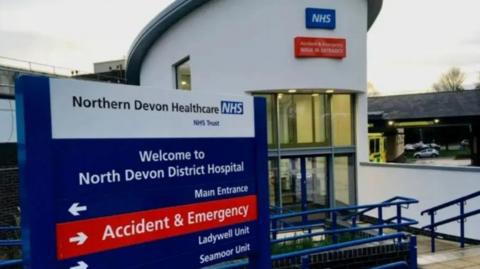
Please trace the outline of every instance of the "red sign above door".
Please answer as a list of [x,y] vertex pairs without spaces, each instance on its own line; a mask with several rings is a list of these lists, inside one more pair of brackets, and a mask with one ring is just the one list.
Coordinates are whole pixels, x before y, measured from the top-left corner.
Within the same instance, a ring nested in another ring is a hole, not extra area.
[[346,39],[340,38],[328,38],[306,37],[295,37],[295,57],[300,58],[307,58],[311,57],[324,58],[330,58],[341,59],[346,57]]

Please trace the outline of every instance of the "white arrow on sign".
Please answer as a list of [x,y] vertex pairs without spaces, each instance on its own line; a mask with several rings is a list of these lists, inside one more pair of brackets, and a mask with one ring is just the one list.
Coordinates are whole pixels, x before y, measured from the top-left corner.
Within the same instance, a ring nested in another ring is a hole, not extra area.
[[80,261],[76,263],[78,264],[72,267],[69,268],[71,269],[86,269],[88,268],[88,264],[84,263],[86,262]]
[[78,203],[73,203],[68,210],[73,216],[79,216],[80,214],[79,212],[87,211],[87,206],[80,206],[80,204]]
[[78,245],[83,245],[88,238],[88,236],[82,232],[78,232],[76,236],[75,237],[71,237],[69,240],[70,243],[76,243]]

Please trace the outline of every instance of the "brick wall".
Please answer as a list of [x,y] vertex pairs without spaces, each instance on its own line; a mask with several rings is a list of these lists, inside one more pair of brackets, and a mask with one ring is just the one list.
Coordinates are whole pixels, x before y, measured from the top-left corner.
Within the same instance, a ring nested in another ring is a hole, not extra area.
[[14,226],[18,225],[19,209],[19,172],[17,167],[0,167],[0,226]]

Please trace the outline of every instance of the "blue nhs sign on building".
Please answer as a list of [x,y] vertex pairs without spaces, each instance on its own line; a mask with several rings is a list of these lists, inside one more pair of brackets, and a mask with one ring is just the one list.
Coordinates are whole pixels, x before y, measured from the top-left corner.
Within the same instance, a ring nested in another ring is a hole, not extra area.
[[336,11],[332,9],[307,8],[306,9],[306,27],[308,28],[321,29],[335,29],[336,27]]

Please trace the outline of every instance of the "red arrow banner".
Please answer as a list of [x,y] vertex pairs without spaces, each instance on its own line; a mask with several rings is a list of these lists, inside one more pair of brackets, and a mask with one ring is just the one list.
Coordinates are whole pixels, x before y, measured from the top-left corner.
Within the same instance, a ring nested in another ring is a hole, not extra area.
[[212,229],[253,221],[257,219],[257,197],[252,195],[236,198],[219,200],[179,206],[149,210],[84,220],[56,224],[57,246],[57,258],[61,260],[114,249],[129,246],[135,245]]

